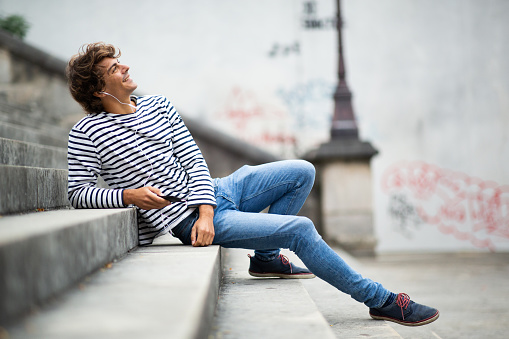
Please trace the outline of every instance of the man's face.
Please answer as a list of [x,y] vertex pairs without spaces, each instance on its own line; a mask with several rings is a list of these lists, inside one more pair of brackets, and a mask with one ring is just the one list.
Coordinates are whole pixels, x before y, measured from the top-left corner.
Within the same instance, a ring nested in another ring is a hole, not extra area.
[[105,86],[103,91],[111,94],[117,96],[130,95],[137,88],[137,84],[132,80],[129,73],[129,66],[125,65],[119,63],[118,59],[110,58],[106,58],[97,64],[99,68],[104,70],[103,77],[105,82]]

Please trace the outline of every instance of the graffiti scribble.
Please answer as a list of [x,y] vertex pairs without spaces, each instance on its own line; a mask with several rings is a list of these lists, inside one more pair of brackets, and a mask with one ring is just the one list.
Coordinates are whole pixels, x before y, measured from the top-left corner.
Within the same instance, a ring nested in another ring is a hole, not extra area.
[[305,1],[303,4],[302,23],[302,27],[307,30],[318,30],[335,29],[337,26],[337,20],[335,16],[319,17],[318,14],[317,5],[316,1]]
[[389,212],[392,217],[396,222],[400,231],[401,231],[403,235],[409,238],[412,236],[411,229],[417,229],[422,222],[415,208],[404,194],[396,194],[391,196],[389,204]]
[[[405,231],[409,231],[407,214],[402,217],[403,212],[411,213],[412,206],[423,223],[436,226],[438,230],[444,234],[453,235],[457,240],[468,241],[476,247],[495,250],[494,240],[504,239],[509,240],[509,185],[502,186],[492,181],[487,181],[425,163],[421,162],[405,162],[393,166],[386,170],[382,178],[382,188],[384,192],[391,195],[390,212],[393,218]],[[412,204],[400,198],[402,194],[407,194],[412,200]],[[396,212],[391,210],[396,206]]]
[[275,107],[260,100],[254,91],[245,89],[239,86],[234,86],[228,95],[222,108],[216,112],[216,119],[224,121],[231,125],[236,133],[238,138],[255,145],[262,147],[269,147],[273,149],[278,149],[282,154],[291,152],[296,148],[297,140],[293,132],[290,128],[282,129],[274,128],[278,126],[290,126],[288,120],[291,119],[285,110]]
[[268,54],[269,57],[274,58],[280,56],[284,57],[292,55],[299,55],[300,53],[300,46],[299,42],[295,42],[291,44],[283,44],[275,43],[273,44],[271,49]]

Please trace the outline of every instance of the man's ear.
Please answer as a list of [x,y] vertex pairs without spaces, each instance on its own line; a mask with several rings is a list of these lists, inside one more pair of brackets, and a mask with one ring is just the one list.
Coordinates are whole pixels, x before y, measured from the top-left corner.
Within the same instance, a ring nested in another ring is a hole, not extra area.
[[100,91],[101,92],[94,92],[93,95],[100,98],[102,97],[106,97],[105,96],[104,92]]

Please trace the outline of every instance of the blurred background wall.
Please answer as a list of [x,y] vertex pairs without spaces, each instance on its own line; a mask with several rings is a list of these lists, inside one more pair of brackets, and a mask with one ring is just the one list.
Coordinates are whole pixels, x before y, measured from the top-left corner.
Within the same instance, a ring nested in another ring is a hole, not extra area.
[[[379,252],[410,250],[414,251],[509,250],[509,43],[509,2],[502,0],[342,0],[344,50],[348,84],[353,94],[353,104],[362,140],[368,140],[380,151],[372,161],[375,227]],[[332,96],[336,83],[337,54],[335,21],[336,7],[333,0],[219,0],[213,1],[197,0],[145,1],[0,0],[0,15],[22,14],[31,25],[25,41],[67,61],[83,43],[102,41],[114,44],[122,50],[121,62],[129,64],[140,93],[167,95],[180,112],[284,158],[298,157],[328,140],[333,106]]]

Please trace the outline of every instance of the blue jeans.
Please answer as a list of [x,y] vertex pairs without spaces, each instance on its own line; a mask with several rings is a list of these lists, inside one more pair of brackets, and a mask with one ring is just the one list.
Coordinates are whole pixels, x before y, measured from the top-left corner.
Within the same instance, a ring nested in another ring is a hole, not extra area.
[[[253,249],[257,258],[267,261],[277,257],[281,248],[287,248],[296,253],[309,270],[319,277],[368,307],[381,307],[391,293],[379,283],[364,278],[345,263],[342,258],[329,247],[317,232],[312,221],[305,217],[296,216],[304,203],[314,183],[315,171],[313,165],[303,160],[288,160],[256,166],[245,166],[225,178],[214,179],[214,183],[217,205],[214,217],[215,237],[213,243],[228,248],[238,248]],[[185,244],[190,244],[191,229],[198,217],[198,213],[194,213],[171,231]],[[259,213],[268,207],[268,213]]]

